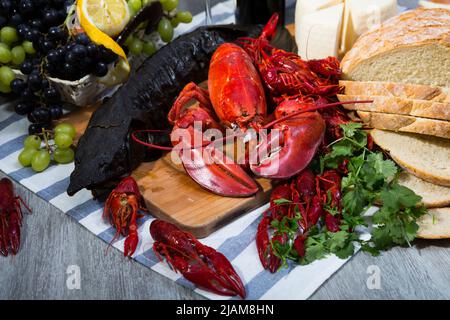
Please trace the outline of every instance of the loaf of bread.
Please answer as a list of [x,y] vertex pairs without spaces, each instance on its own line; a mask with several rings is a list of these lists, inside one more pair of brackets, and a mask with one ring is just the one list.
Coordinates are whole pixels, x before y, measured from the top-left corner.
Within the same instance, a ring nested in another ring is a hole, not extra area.
[[450,92],[449,88],[424,85],[407,84],[388,82],[366,81],[346,81],[342,80],[339,84],[345,88],[344,95],[353,95],[358,96],[362,95],[375,96],[396,97],[405,99],[424,100],[437,102],[450,103]]
[[450,238],[450,208],[439,208],[435,209],[430,209],[427,214],[423,216],[417,221],[419,228],[417,235],[418,238],[429,239],[446,239]]
[[416,134],[398,133],[375,129],[371,131],[371,135],[375,143],[391,155],[393,160],[407,171],[426,181],[443,186],[450,187],[450,140]]
[[[412,116],[392,114],[375,112],[357,111],[357,114],[362,121],[369,127],[377,129],[387,130],[399,132],[414,133],[450,139],[450,122],[446,121]],[[426,139],[429,137],[423,137]]]
[[446,187],[433,184],[417,177],[405,171],[403,171],[399,176],[398,183],[414,191],[418,195],[422,197],[422,203],[425,207],[430,208],[438,208],[443,207],[450,206],[450,187]]
[[421,84],[445,87],[450,87],[450,9],[432,9],[418,8],[399,15],[388,20],[378,28],[361,36],[350,51],[344,57],[341,64],[344,79],[358,81],[376,81]]
[[363,103],[347,104],[343,105],[345,109],[352,110],[386,113],[395,114],[408,115],[419,117],[450,121],[450,102],[446,103],[423,100],[406,99],[394,97],[376,96],[368,96],[360,95],[356,96],[352,95],[338,95],[338,99],[342,102],[355,101],[365,101],[372,100],[372,103]]

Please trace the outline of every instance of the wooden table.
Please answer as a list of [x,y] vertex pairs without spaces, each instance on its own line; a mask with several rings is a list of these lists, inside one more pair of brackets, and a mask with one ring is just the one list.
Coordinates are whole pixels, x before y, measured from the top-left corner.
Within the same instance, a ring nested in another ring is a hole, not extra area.
[[[123,257],[121,253],[114,249],[105,254],[107,245],[69,217],[22,186],[15,184],[16,191],[34,210],[33,214],[24,218],[22,248],[17,256],[8,258],[0,257],[0,299],[202,299],[202,297],[153,271]],[[437,241],[415,241],[413,248],[396,248],[375,258],[363,253],[358,253],[323,285],[311,298],[320,299],[450,299],[450,273],[448,272],[450,263],[450,239]],[[80,268],[81,290],[69,290],[66,284],[68,267],[75,265]],[[368,270],[376,265],[380,270],[381,288],[372,290],[367,288]],[[0,171],[0,178],[6,176]]]

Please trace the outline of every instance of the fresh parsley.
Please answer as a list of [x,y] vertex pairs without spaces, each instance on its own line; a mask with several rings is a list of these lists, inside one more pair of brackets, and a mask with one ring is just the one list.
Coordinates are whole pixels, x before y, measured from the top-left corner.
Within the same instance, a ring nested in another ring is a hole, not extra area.
[[[287,260],[294,260],[304,265],[325,257],[329,254],[334,254],[343,259],[351,256],[354,252],[356,242],[361,245],[362,250],[375,255],[394,246],[408,246],[415,238],[418,230],[417,219],[426,213],[426,209],[420,205],[421,197],[417,195],[411,190],[398,184],[397,179],[399,169],[393,161],[385,158],[382,152],[367,149],[368,135],[360,123],[348,123],[341,126],[343,137],[335,141],[328,146],[328,152],[317,159],[311,167],[318,175],[329,169],[338,169],[344,162],[348,171],[342,179],[341,185],[342,199],[342,206],[340,231],[334,233],[319,224],[309,229],[304,243],[305,249],[305,256],[300,258],[293,247],[293,243],[298,232],[298,223],[302,216],[297,212],[294,218],[284,218],[280,221],[274,220],[271,225],[275,230],[275,234],[285,235],[287,240],[282,244],[277,241],[272,241],[272,247],[274,254],[282,260],[282,266],[287,266]],[[358,227],[367,226],[366,219],[363,215],[370,206],[377,205],[381,208],[371,218],[373,227],[370,240],[364,241],[359,238]],[[275,205],[292,205],[291,201],[284,199],[280,199],[275,201]],[[334,215],[339,214],[325,202],[324,209]]]

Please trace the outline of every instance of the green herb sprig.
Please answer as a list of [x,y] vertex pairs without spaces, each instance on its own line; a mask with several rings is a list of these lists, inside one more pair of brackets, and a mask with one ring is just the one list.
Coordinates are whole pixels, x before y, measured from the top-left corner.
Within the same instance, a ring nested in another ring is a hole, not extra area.
[[[296,224],[301,215],[289,221],[273,222],[272,227],[280,234],[288,234],[289,241],[283,245],[276,242],[271,244],[275,254],[282,260],[285,267],[287,260],[294,260],[302,264],[307,264],[319,259],[325,258],[329,254],[334,254],[341,258],[348,258],[354,253],[355,243],[359,243],[363,251],[369,252],[373,255],[379,255],[381,250],[387,250],[395,246],[408,246],[415,238],[418,230],[417,219],[426,214],[426,209],[420,205],[421,197],[417,195],[411,190],[398,184],[397,179],[400,170],[392,160],[385,158],[382,152],[367,149],[368,135],[359,123],[342,124],[343,137],[329,145],[330,152],[320,157],[312,167],[316,174],[321,174],[328,169],[336,169],[346,160],[348,173],[342,180],[341,186],[342,196],[342,217],[340,231],[335,233],[328,231],[325,227],[315,226],[308,231],[308,236],[305,242],[305,256],[300,259],[293,248],[292,243],[297,231]],[[381,208],[371,217],[373,226],[370,240],[361,240],[357,228],[368,225],[364,214],[372,205],[377,205]],[[290,200],[280,199],[278,205],[290,205]]]

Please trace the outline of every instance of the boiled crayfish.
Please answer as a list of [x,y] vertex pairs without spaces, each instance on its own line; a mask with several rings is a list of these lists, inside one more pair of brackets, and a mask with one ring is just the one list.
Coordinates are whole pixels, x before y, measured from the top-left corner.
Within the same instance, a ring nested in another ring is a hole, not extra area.
[[305,256],[305,242],[312,227],[316,226],[320,219],[329,232],[337,232],[340,230],[341,210],[341,176],[337,170],[330,170],[326,171],[321,175],[315,176],[311,170],[307,169],[290,181],[280,185],[275,188],[272,193],[270,203],[270,207],[266,212],[258,227],[256,238],[256,243],[260,260],[264,268],[272,272],[276,272],[283,261],[274,253],[273,243],[278,242],[282,245],[289,241],[287,233],[272,233],[272,225],[275,220],[279,223],[283,223],[283,218],[288,218],[292,220],[298,212],[300,216],[298,220],[298,233],[293,242],[293,247],[301,259]]
[[[257,176],[273,179],[288,179],[298,174],[307,167],[323,143],[326,131],[330,130],[329,124],[340,123],[336,119],[337,115],[330,108],[343,103],[331,103],[325,98],[335,96],[341,89],[337,83],[340,74],[339,63],[335,58],[305,62],[297,55],[273,48],[270,44],[270,40],[275,34],[278,16],[274,15],[265,28],[259,38],[241,38],[238,42],[243,47],[230,43],[225,43],[218,47],[211,59],[208,80],[208,91],[190,82],[180,93],[168,115],[168,120],[173,126],[171,137],[172,143],[179,156],[186,171],[192,179],[211,192],[224,196],[237,197],[245,197],[253,195],[258,192],[259,186],[247,172],[249,170]],[[242,163],[238,164],[218,147],[218,143],[231,139],[243,139],[248,142]],[[232,128],[233,134],[220,139],[208,140],[206,132],[215,131],[222,134]],[[173,149],[142,142],[133,134],[132,139],[147,146],[168,150]],[[268,103],[276,106],[272,115],[268,115]],[[266,89],[269,93],[269,100],[266,99]],[[188,104],[195,99],[198,104]],[[256,135],[249,134],[252,128]],[[200,139],[194,138],[200,135]]]
[[15,196],[13,192],[13,185],[10,179],[4,178],[0,180],[0,253],[6,257],[10,253],[14,255],[18,253],[20,247],[21,231],[21,227],[23,215],[21,207],[21,203],[30,213],[31,211],[20,196]]
[[137,212],[140,210],[147,211],[144,204],[143,199],[136,181],[131,176],[123,179],[111,193],[107,199],[104,207],[103,218],[109,220],[116,230],[116,233],[112,241],[114,241],[120,235],[125,236],[126,238],[124,244],[124,256],[131,257],[135,251],[139,240],[138,235],[138,229],[137,220],[143,216]]
[[162,256],[164,256],[173,269],[180,272],[185,278],[201,288],[220,295],[231,296],[238,295],[245,299],[246,291],[240,278],[228,260],[224,255],[212,248],[202,244],[191,234],[181,230],[173,224],[159,220],[154,220],[150,226],[150,234],[155,241],[153,247],[155,253],[162,261]]

